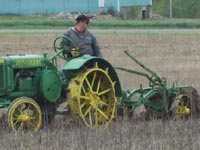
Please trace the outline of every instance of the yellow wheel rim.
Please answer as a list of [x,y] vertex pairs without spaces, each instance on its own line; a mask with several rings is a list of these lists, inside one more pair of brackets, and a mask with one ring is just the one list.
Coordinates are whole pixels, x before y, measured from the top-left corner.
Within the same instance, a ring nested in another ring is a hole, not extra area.
[[187,96],[179,95],[177,98],[177,102],[178,102],[176,107],[174,109],[175,116],[177,119],[181,119],[189,115],[190,115],[190,110],[188,97]]
[[74,117],[78,117],[82,119],[86,126],[91,127],[97,127],[100,125],[108,125],[113,118],[114,118],[116,101],[115,93],[114,84],[109,76],[108,72],[96,66],[96,67],[83,71],[74,78],[71,81],[69,85],[68,102],[71,111]]
[[34,131],[36,132],[41,128],[42,118],[42,114],[40,108],[36,102],[32,99],[27,97],[20,97],[12,102],[8,109],[7,117],[8,121],[8,124],[11,129],[15,131],[24,130]]

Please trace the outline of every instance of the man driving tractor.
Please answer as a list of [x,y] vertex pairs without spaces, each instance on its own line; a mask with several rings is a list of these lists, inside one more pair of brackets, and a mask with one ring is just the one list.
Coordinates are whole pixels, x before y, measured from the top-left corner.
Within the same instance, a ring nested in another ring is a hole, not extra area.
[[93,56],[102,57],[102,56],[99,45],[97,41],[95,36],[88,30],[88,26],[90,22],[93,17],[93,16],[90,17],[83,14],[81,14],[75,19],[76,23],[75,26],[67,30],[64,34],[64,36],[71,38],[77,47],[75,48],[78,50],[79,54],[78,54],[79,56],[88,55]]

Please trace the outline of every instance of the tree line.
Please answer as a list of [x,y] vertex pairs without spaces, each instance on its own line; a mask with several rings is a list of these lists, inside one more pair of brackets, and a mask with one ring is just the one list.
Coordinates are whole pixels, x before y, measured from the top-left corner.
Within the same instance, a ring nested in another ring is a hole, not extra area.
[[[152,4],[153,13],[158,14],[164,17],[169,17],[170,15],[170,8],[171,6],[172,13],[172,17],[175,18],[200,18],[200,0],[153,0],[152,1],[153,6]],[[170,1],[171,1],[171,5],[170,6]]]

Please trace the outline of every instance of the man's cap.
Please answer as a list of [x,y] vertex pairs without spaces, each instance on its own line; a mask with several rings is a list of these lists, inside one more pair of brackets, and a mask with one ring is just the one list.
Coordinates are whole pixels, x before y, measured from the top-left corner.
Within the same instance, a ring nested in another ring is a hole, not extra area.
[[76,19],[75,19],[77,23],[81,21],[86,21],[87,24],[89,24],[90,20],[95,16],[87,16],[84,14],[79,15]]

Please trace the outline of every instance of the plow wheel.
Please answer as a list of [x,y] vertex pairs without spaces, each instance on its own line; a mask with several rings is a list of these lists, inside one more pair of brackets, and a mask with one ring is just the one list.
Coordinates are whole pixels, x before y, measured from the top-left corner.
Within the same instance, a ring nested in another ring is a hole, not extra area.
[[199,113],[199,107],[200,109],[199,104],[200,106],[199,96],[196,90],[197,89],[195,89],[191,87],[192,88],[190,88],[186,90],[182,90],[181,89],[180,94],[177,98],[178,105],[174,108],[174,114],[176,119],[180,119],[187,118],[190,116],[194,117],[198,115]]
[[36,102],[32,99],[27,97],[20,97],[12,102],[9,107],[8,110],[7,116],[8,124],[11,129],[15,131],[26,130],[31,131],[35,131],[35,132],[39,130],[41,126],[42,120],[42,114],[40,108]]
[[86,126],[91,128],[93,127],[97,127],[100,125],[108,125],[113,118],[114,118],[115,112],[116,99],[115,94],[114,83],[109,76],[108,72],[96,66],[96,67],[88,69],[85,71],[80,72],[77,76],[72,79],[69,85],[68,101],[69,107],[70,105],[70,110],[72,113],[73,117],[82,119]]

